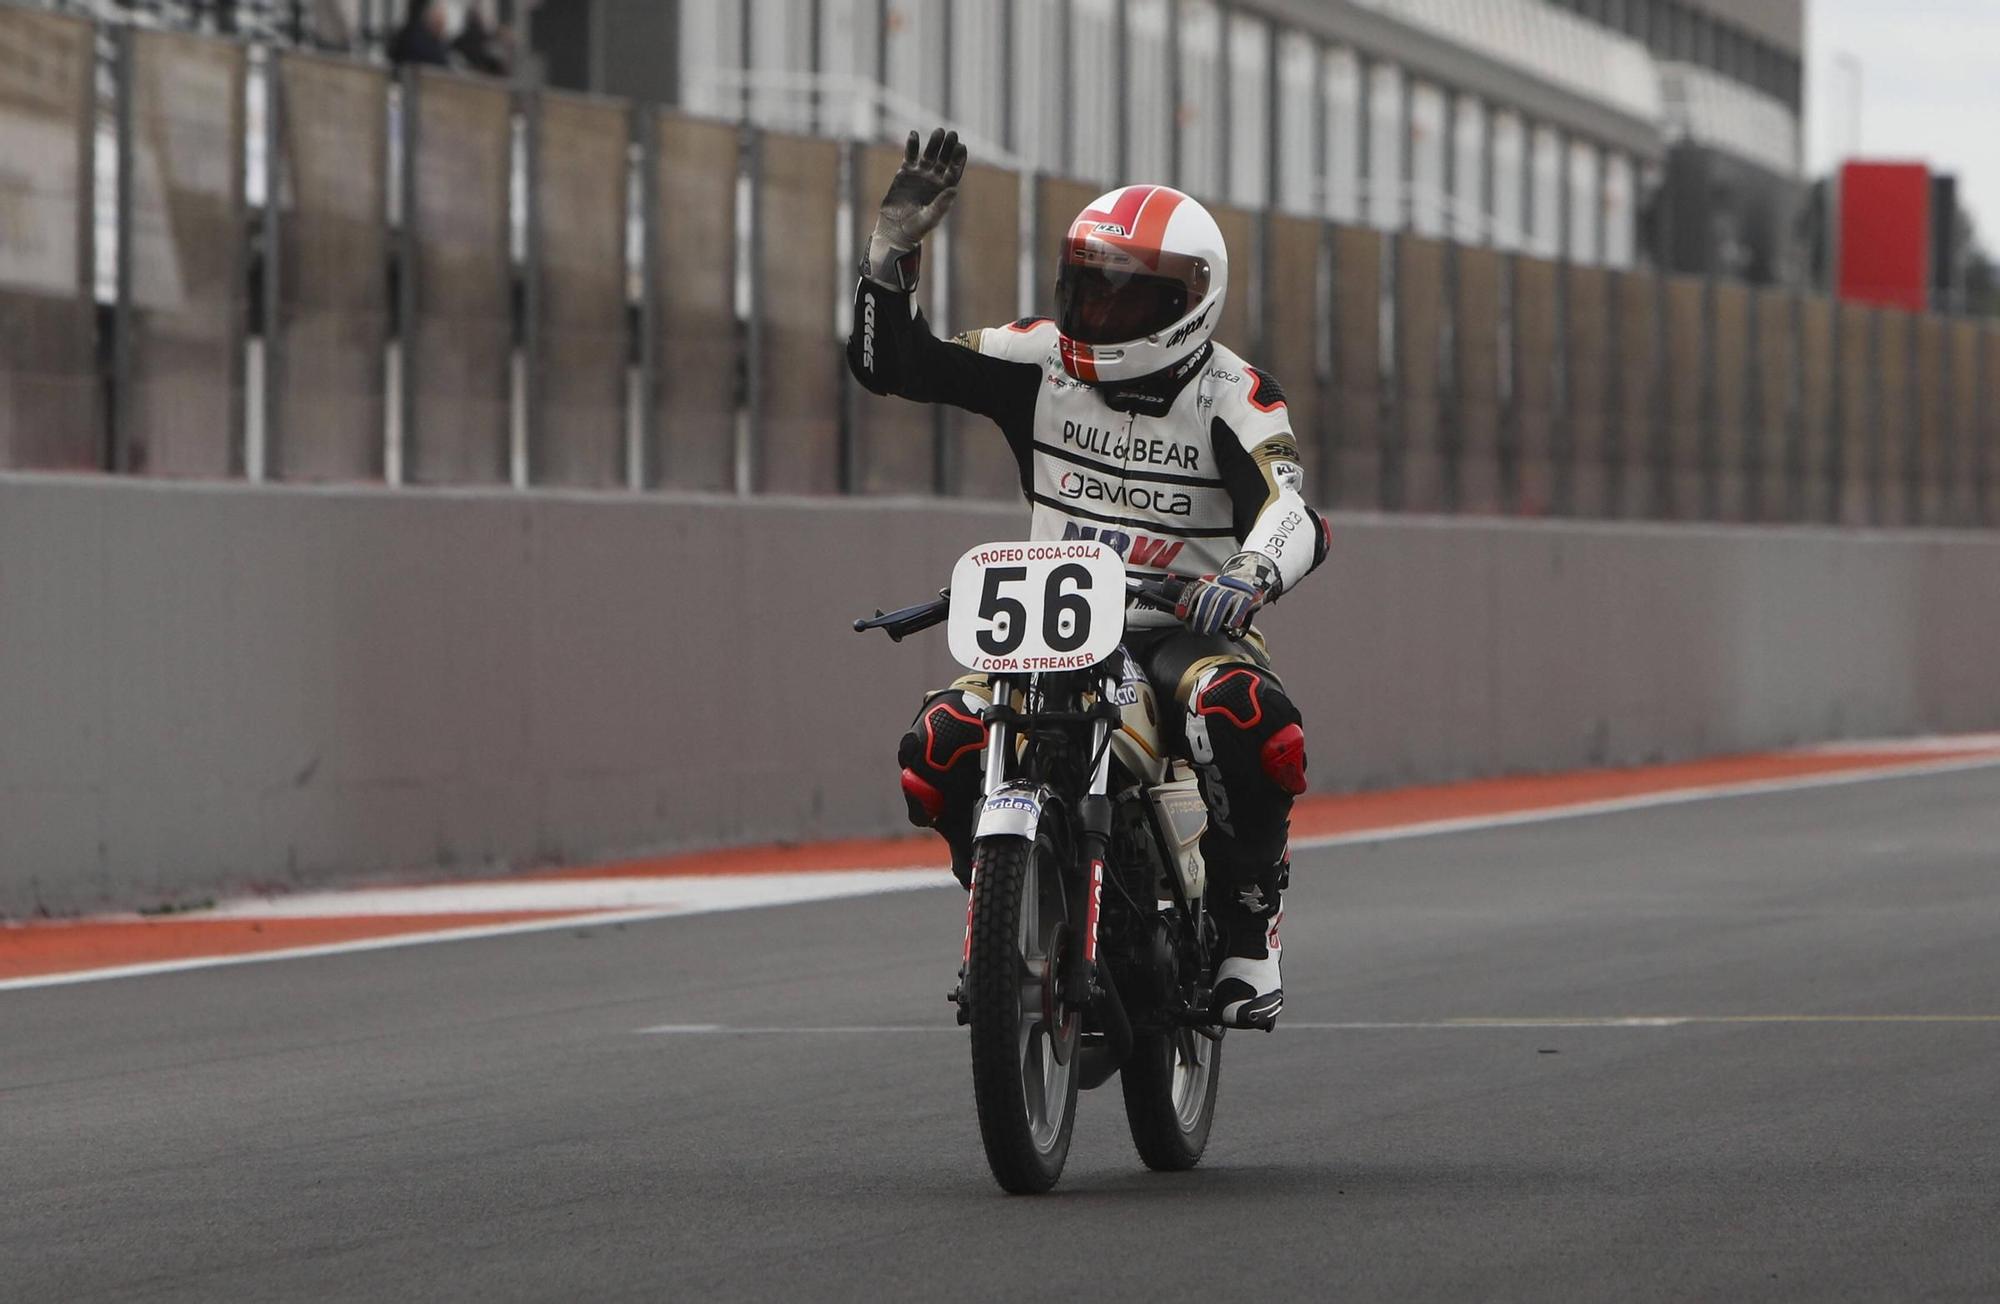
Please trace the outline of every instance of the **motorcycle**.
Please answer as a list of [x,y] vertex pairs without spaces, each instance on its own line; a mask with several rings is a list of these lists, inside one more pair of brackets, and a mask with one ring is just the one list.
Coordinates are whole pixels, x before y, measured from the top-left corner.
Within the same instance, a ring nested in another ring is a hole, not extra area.
[[1208,1011],[1220,937],[1203,903],[1205,872],[1199,845],[1208,815],[1190,769],[1167,756],[1156,693],[1123,645],[1128,605],[1173,611],[1185,580],[1128,577],[1118,553],[1096,540],[984,544],[964,554],[937,600],[854,621],[856,631],[882,629],[893,641],[945,622],[955,659],[990,678],[992,688],[959,982],[949,997],[970,1034],[974,1094],[984,1151],[997,1184],[1010,1193],[1045,1193],[1060,1179],[1070,1147],[1078,1095],[1119,1076],[1131,1135],[1141,1161],[1152,1170],[1187,1170],[1199,1163],[1212,1129],[1224,1032]]

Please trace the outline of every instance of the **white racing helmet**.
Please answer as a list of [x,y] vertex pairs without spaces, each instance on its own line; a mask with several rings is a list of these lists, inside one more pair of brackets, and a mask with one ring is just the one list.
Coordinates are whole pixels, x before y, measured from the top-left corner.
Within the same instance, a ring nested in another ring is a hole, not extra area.
[[1066,373],[1085,383],[1129,381],[1168,369],[1203,348],[1217,327],[1228,284],[1228,257],[1221,229],[1204,207],[1186,194],[1162,185],[1132,185],[1113,190],[1093,201],[1073,221],[1061,247],[1056,293],[1060,356]]

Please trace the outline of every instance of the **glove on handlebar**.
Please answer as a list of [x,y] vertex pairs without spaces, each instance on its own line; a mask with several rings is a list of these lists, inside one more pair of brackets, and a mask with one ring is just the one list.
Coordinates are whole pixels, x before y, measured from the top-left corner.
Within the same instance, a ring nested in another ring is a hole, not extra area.
[[1187,582],[1174,614],[1193,632],[1202,635],[1222,634],[1233,639],[1245,635],[1256,612],[1277,594],[1280,579],[1274,562],[1259,552],[1241,551],[1229,558],[1218,573]]
[[907,292],[916,288],[920,242],[945,219],[957,196],[957,188],[969,156],[955,133],[935,128],[920,153],[918,132],[909,133],[903,160],[882,201],[861,274],[889,288]]

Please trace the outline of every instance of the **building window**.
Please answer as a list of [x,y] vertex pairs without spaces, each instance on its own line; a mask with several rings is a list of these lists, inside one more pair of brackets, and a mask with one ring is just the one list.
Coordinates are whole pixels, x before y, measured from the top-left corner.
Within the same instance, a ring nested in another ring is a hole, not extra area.
[[1586,266],[1599,264],[1601,257],[1599,236],[1603,199],[1599,152],[1595,146],[1585,141],[1571,140],[1568,147],[1568,178],[1567,256],[1574,262]]
[[1484,104],[1474,96],[1462,93],[1456,98],[1453,128],[1452,207],[1454,237],[1465,243],[1485,243],[1491,240],[1486,201],[1487,169],[1487,126]]
[[1622,270],[1631,267],[1634,260],[1636,237],[1635,193],[1636,189],[1634,168],[1630,157],[1614,153],[1605,162],[1603,193],[1605,236],[1603,252],[1605,264]]
[[1289,29],[1279,36],[1278,71],[1279,114],[1275,136],[1279,159],[1274,176],[1278,205],[1284,212],[1304,216],[1312,216],[1323,202],[1319,190],[1323,175],[1316,154],[1319,137],[1319,89],[1320,49],[1308,34]]
[[1493,116],[1490,203],[1492,243],[1503,249],[1520,249],[1525,242],[1524,185],[1525,157],[1525,134],[1522,119],[1512,110],[1496,110]]
[[1326,122],[1326,216],[1338,222],[1358,222],[1362,215],[1360,167],[1362,108],[1361,66],[1354,52],[1346,47],[1331,47],[1324,53],[1323,66]]
[[1227,54],[1230,61],[1228,119],[1230,138],[1225,145],[1228,174],[1225,179],[1229,202],[1244,207],[1261,207],[1267,200],[1267,154],[1272,138],[1268,122],[1268,74],[1271,34],[1269,25],[1251,15],[1231,11],[1227,16]]
[[1560,256],[1563,248],[1562,233],[1563,218],[1562,205],[1564,154],[1561,134],[1555,127],[1537,125],[1532,131],[1530,149],[1531,183],[1528,206],[1528,250],[1537,256],[1552,259]]
[[1398,66],[1386,63],[1373,63],[1368,69],[1368,142],[1366,187],[1368,223],[1382,230],[1397,230],[1405,224],[1404,145],[1406,137],[1403,73]]
[[1421,81],[1412,83],[1409,105],[1411,224],[1419,234],[1437,238],[1445,234],[1447,154],[1447,103],[1441,88]]

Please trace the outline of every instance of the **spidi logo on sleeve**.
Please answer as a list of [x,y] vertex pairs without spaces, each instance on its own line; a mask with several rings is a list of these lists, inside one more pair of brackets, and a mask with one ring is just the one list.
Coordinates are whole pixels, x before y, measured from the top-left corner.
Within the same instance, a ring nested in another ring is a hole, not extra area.
[[863,366],[872,373],[874,369],[875,298],[873,294],[864,292],[863,299],[863,329],[861,345],[861,358]]

